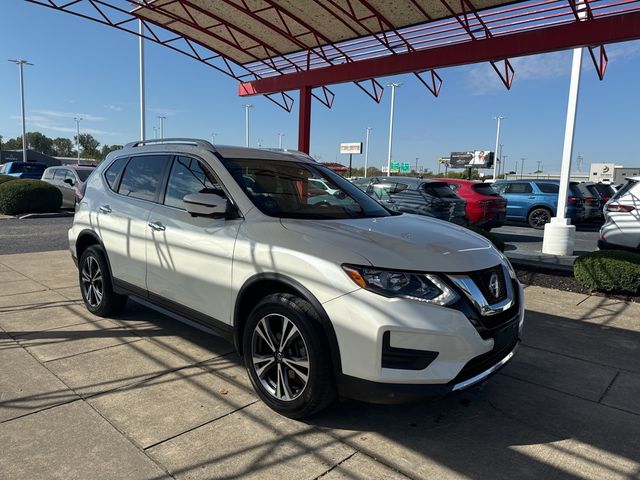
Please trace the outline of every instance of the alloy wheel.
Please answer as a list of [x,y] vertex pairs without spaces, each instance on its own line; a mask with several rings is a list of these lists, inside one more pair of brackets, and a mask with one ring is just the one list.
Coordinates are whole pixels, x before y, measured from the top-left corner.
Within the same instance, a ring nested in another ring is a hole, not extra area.
[[101,270],[96,258],[90,255],[86,257],[85,261],[82,268],[81,276],[82,288],[84,297],[89,305],[93,308],[97,308],[101,303],[104,293],[104,287]]
[[301,332],[291,320],[280,314],[270,314],[260,319],[253,332],[251,350],[253,368],[264,390],[279,401],[293,401],[301,395],[308,383],[309,379],[310,367],[307,346]]

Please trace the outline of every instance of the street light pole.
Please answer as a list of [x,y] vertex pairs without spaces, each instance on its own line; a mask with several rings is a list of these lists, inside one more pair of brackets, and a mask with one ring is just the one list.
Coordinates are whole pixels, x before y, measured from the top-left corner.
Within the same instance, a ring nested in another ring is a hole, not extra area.
[[389,131],[388,151],[387,166],[387,175],[391,176],[390,165],[391,165],[392,151],[393,126],[394,114],[395,89],[402,84],[394,82],[386,85],[391,88],[390,116]]
[[139,78],[140,86],[139,84],[140,106],[140,137],[143,142],[146,140],[146,127],[145,104],[145,80],[144,57],[144,23],[139,19],[139,71]]
[[77,162],[79,165],[80,161],[80,135],[79,124],[82,119],[82,117],[74,117],[74,119],[76,123],[76,130],[77,134],[76,136],[77,156]]
[[498,158],[498,153],[500,134],[500,130],[501,120],[505,118],[505,117],[498,115],[497,117],[493,117],[497,120],[497,125],[496,140],[494,152],[494,164],[493,179],[497,181],[497,170],[498,162],[499,156]]
[[521,164],[520,175],[520,179],[524,178],[523,177],[523,173],[525,158],[521,158]]
[[244,105],[243,105],[245,109],[245,146],[248,148],[250,144],[249,139],[249,109],[254,107],[250,104],[246,104]]
[[282,139],[285,135],[284,133],[278,133],[278,148],[281,149],[282,149],[282,143],[283,145]]
[[163,140],[164,140],[164,121],[167,117],[164,115],[160,115],[157,117],[160,121],[160,139]]
[[214,145],[215,145],[215,137],[217,136],[217,132],[216,134],[215,132],[211,134],[211,144]]
[[365,154],[364,169],[364,177],[367,177],[368,164],[368,160],[369,142],[370,132],[372,129],[372,127],[367,127],[366,130]]
[[18,65],[19,69],[20,86],[21,106],[22,128],[23,157],[23,162],[27,162],[27,149],[26,128],[25,111],[24,90],[23,67],[24,65],[28,65],[33,66],[33,64],[25,60],[7,60]]

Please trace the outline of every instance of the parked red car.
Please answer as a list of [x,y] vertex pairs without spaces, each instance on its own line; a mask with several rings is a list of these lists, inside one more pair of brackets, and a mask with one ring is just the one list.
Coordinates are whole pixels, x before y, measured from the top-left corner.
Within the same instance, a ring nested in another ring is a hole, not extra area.
[[492,187],[490,183],[475,182],[469,180],[441,178],[437,180],[448,183],[458,196],[466,200],[466,214],[471,225],[488,230],[502,226],[505,222],[507,200],[498,194]]

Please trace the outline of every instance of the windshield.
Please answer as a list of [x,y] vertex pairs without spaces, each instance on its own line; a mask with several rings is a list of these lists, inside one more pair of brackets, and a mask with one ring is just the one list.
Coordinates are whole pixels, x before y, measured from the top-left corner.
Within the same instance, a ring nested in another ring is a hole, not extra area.
[[[393,214],[359,189],[327,168],[320,165],[293,161],[242,159],[222,159],[224,165],[254,204],[266,215],[283,218],[328,219],[379,217],[389,216]],[[318,181],[323,183],[334,192],[317,187]]]

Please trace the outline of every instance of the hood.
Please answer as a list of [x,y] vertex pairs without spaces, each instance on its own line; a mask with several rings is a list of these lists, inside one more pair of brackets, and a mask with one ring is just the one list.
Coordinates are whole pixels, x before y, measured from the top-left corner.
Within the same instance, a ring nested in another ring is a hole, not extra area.
[[317,220],[281,219],[282,225],[288,230],[313,238],[319,242],[332,245],[339,250],[358,253],[353,263],[361,262],[360,256],[366,258],[373,266],[390,269],[455,273],[467,272],[492,267],[502,262],[502,256],[487,239],[465,228],[457,226],[451,223],[419,215],[403,214],[403,215],[373,218],[317,221]]

